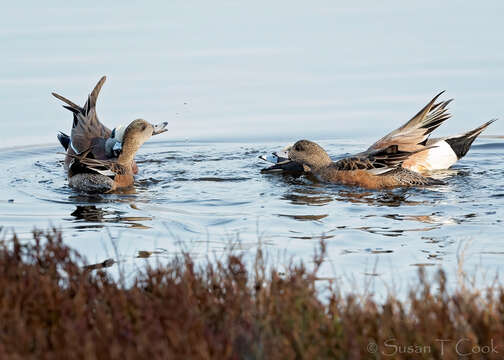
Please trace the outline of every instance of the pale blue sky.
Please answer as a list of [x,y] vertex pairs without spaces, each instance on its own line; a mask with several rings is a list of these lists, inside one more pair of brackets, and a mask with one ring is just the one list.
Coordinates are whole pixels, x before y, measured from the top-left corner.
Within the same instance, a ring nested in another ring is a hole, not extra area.
[[[333,2],[259,1],[249,2],[213,1],[128,2],[102,3],[53,1],[49,4],[32,1],[4,5],[0,18],[0,104],[4,114],[0,123],[2,146],[55,142],[55,133],[59,130],[69,131],[71,116],[49,92],[56,91],[79,103],[83,101],[101,75],[109,76],[98,103],[98,111],[104,123],[113,126],[141,117],[153,122],[168,121],[170,131],[164,139],[274,139],[378,137],[404,122],[440,90],[447,90],[446,96],[456,100],[451,107],[454,117],[438,131],[446,135],[473,128],[487,120],[504,115],[504,49],[502,45],[504,2],[425,1],[419,2],[389,1]],[[492,125],[487,134],[504,134],[504,119]]]

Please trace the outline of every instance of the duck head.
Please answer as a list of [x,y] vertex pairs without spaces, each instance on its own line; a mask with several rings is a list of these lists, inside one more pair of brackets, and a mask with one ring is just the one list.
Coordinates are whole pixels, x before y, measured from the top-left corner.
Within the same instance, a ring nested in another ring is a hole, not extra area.
[[122,149],[118,158],[118,163],[125,165],[130,164],[139,148],[141,147],[144,142],[148,140],[151,136],[163,133],[163,132],[167,131],[166,127],[168,123],[164,122],[158,125],[154,125],[142,119],[137,119],[133,121],[122,131],[115,133],[115,140],[119,141],[122,145]]
[[289,160],[296,162],[303,165],[304,170],[308,172],[313,170],[319,168],[330,165],[332,161],[330,157],[322,147],[314,142],[307,140],[299,140],[293,145],[287,149],[288,156]]

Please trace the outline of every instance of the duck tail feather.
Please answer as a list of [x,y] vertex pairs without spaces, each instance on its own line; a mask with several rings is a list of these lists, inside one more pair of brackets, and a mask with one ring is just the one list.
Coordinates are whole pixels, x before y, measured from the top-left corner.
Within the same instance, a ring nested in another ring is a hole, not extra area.
[[82,112],[83,110],[81,107],[70,100],[54,92],[52,92],[52,94],[53,96],[67,104],[69,106],[63,106],[73,112],[78,111],[78,112]]
[[64,108],[70,111],[75,114],[80,113],[80,110],[70,106],[64,105],[63,106]]
[[92,109],[96,107],[96,105],[97,99],[102,87],[106,80],[106,76],[102,76],[94,88],[90,95],[89,95],[85,105],[84,106],[84,110],[85,114],[88,114],[91,110]]
[[493,119],[480,126],[461,135],[450,137],[445,140],[450,146],[457,156],[458,160],[459,159],[466,155],[475,139],[491,124],[498,119]]

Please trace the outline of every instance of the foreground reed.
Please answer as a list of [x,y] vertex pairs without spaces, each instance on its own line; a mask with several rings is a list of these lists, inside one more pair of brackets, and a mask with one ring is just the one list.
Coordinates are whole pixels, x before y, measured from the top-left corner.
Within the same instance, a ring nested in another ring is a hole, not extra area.
[[315,268],[309,272],[302,264],[292,264],[280,273],[271,266],[265,267],[260,249],[256,256],[256,264],[248,269],[240,256],[229,254],[224,261],[209,262],[203,267],[196,266],[187,254],[167,264],[141,270],[132,282],[125,286],[106,274],[106,269],[89,270],[78,255],[63,243],[61,233],[54,231],[46,233],[34,232],[34,242],[22,245],[15,237],[0,248],[0,359],[324,359],[444,359],[475,358],[504,359],[504,288],[498,286],[483,292],[466,288],[450,293],[446,290],[444,273],[440,271],[433,286],[421,272],[405,303],[391,297],[381,304],[371,298],[354,295],[339,296],[337,290],[328,290],[328,300],[321,300],[316,274],[324,256],[324,243],[314,258]]

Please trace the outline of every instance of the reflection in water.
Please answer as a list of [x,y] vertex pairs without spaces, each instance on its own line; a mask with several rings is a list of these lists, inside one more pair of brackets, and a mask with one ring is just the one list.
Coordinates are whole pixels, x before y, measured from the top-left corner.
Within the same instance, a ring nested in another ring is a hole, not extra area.
[[335,235],[326,235],[322,234],[324,235],[314,236],[307,236],[309,235],[301,236],[290,236],[288,237],[292,239],[309,240],[326,240],[331,239],[335,237]]
[[[291,181],[288,193],[282,195],[281,199],[286,200],[295,205],[326,206],[334,201],[353,204],[362,204],[377,207],[387,207],[400,208],[404,206],[430,206],[438,200],[434,197],[417,200],[419,194],[423,190],[413,189],[396,189],[381,191],[371,191],[357,188],[351,189],[339,186],[319,184],[303,185],[295,184]],[[361,216],[362,219],[382,218],[397,221],[411,221],[433,225],[419,227],[407,228],[403,225],[395,226],[386,226],[382,224],[393,225],[394,223],[382,221],[378,224],[358,226],[340,225],[334,229],[357,230],[388,237],[399,237],[408,233],[433,231],[440,228],[444,225],[457,224],[468,221],[478,215],[471,213],[454,217],[443,216],[441,212],[433,212],[429,214],[375,214],[363,209],[367,214]],[[318,221],[328,218],[330,214],[282,214],[277,215],[299,221]],[[452,176],[460,171],[449,170],[440,172],[439,176],[443,177]],[[294,237],[301,239],[310,239],[321,238],[318,236],[312,236],[303,235]]]
[[[416,221],[431,224],[436,224],[441,223],[443,219],[435,213],[434,213],[430,215],[411,215],[389,214],[382,216],[389,219],[391,219],[401,221]],[[372,217],[376,215],[374,215],[369,215],[366,217]]]
[[225,178],[221,177],[199,177],[197,178],[176,178],[175,181],[184,181],[205,182],[238,182],[250,180],[248,178],[234,177]]
[[328,216],[328,214],[316,215],[294,215],[282,214],[278,214],[278,216],[288,217],[296,220],[305,221],[314,221],[322,219]]
[[427,267],[434,266],[437,264],[433,263],[412,263],[414,264],[410,264],[410,266],[421,267]]
[[[142,221],[151,221],[152,217],[145,217],[123,216],[124,211],[111,210],[107,210],[103,208],[99,208],[94,205],[78,205],[74,211],[70,215],[75,218],[74,222],[85,223],[119,223],[128,224],[131,228],[147,229],[151,228],[138,222]],[[89,228],[100,228],[104,225],[96,224],[88,224],[90,225],[79,226],[80,229]]]
[[282,199],[290,201],[291,204],[298,205],[312,205],[317,206],[324,205],[334,200],[332,197],[324,195],[316,196],[303,195],[291,194],[287,194],[282,197]]
[[375,206],[379,206],[398,207],[402,205],[411,205],[411,206],[423,204],[423,201],[416,201],[408,200],[408,194],[407,196],[408,189],[395,189],[397,190],[373,191],[353,191],[343,190],[338,192],[338,196],[335,200],[339,201],[372,205]]
[[70,214],[79,220],[83,220],[93,222],[102,222],[105,216],[111,212],[109,212],[104,210],[93,205],[89,206],[77,206],[76,210]]
[[438,225],[438,227],[442,225],[450,225],[461,224],[467,222],[473,221],[478,215],[474,213],[463,214],[455,217],[444,216],[439,212],[435,212],[430,215],[408,215],[394,214],[376,215],[372,214],[363,216],[366,218],[381,217],[398,221],[413,221],[425,223]]
[[409,232],[424,232],[433,230],[439,228],[439,226],[426,227],[420,228],[415,228],[405,229],[403,228],[399,229],[395,229],[388,227],[379,227],[363,226],[361,227],[345,227],[346,229],[353,230],[359,230],[373,234],[383,235],[389,237],[397,237]]
[[417,201],[408,199],[408,189],[399,189],[387,191],[366,191],[359,189],[353,190],[336,190],[334,186],[329,185],[325,188],[319,188],[315,189],[307,187],[296,187],[282,196],[282,200],[286,200],[296,205],[325,205],[333,200],[358,204],[366,204],[374,206],[399,207],[404,205],[413,206],[425,204],[428,201]]

